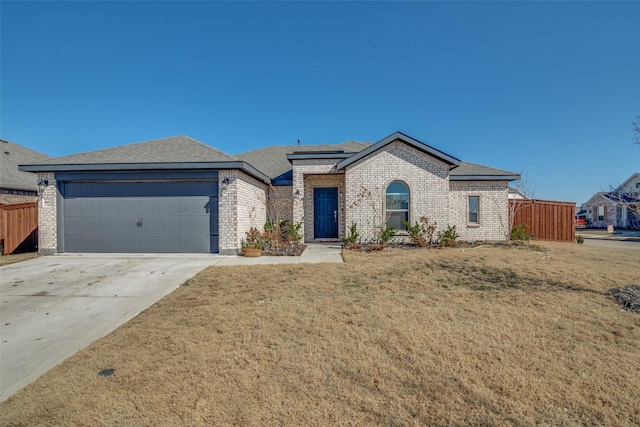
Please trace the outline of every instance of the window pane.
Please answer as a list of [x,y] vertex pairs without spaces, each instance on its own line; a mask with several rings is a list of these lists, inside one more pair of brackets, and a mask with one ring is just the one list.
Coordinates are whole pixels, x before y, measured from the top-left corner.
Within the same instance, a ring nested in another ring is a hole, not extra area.
[[406,185],[400,182],[393,182],[387,187],[386,196],[386,209],[408,209],[409,195],[408,189]]
[[468,199],[469,212],[469,216],[468,221],[471,223],[478,223],[479,200],[479,196],[470,196]]
[[401,212],[387,212],[388,217],[387,224],[389,226],[393,226],[397,230],[406,230],[406,226],[402,222],[401,220],[408,221],[408,212],[404,211],[405,212],[399,211]]

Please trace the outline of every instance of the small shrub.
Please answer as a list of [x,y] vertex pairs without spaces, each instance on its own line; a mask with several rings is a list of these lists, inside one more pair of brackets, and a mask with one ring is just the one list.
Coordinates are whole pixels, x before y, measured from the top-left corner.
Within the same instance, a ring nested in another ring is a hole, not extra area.
[[263,249],[264,245],[264,237],[262,233],[256,227],[251,227],[245,234],[246,238],[242,240],[241,245],[243,249],[248,248]]
[[303,223],[302,221],[295,223],[287,223],[286,230],[286,237],[289,242],[298,243],[302,240],[303,236],[300,234],[300,230]]
[[357,243],[359,238],[359,234],[357,230],[357,224],[353,222],[349,230],[349,234],[348,235],[343,237],[342,240],[345,244],[355,244]]
[[386,226],[380,228],[379,239],[380,241],[385,244],[389,242],[395,235],[395,227],[390,225],[386,225]]
[[447,246],[454,247],[456,246],[459,235],[454,224],[453,226],[449,225],[446,230],[437,232],[437,235],[440,242],[440,246],[443,247]]
[[530,237],[526,230],[527,226],[527,225],[523,223],[517,226],[514,226],[511,231],[511,236],[510,236],[512,241],[520,242],[524,242],[529,241]]
[[409,234],[412,242],[417,245],[421,247],[429,245],[433,240],[433,235],[435,231],[436,227],[436,223],[431,223],[426,216],[421,217],[419,223],[417,220],[413,226],[407,221],[402,221],[406,227]]
[[359,243],[353,243],[349,242],[345,244],[345,248],[348,249],[356,251],[362,251],[363,249],[363,245]]
[[576,242],[579,244],[583,244],[584,242],[584,237],[581,235],[576,235]]

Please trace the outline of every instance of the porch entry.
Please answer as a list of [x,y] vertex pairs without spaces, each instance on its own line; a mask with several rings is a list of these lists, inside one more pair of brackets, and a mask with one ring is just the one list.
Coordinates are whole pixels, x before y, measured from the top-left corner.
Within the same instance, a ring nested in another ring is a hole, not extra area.
[[314,190],[314,238],[338,238],[338,187],[316,187]]

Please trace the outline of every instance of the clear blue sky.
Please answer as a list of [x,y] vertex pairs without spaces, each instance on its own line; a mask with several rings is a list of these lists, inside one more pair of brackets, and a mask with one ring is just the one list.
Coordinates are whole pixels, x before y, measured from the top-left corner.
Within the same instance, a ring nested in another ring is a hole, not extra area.
[[461,159],[515,172],[526,172],[536,198],[585,202],[593,193],[619,183],[640,170],[640,146],[634,145],[631,123],[640,111],[640,2],[275,2],[30,2],[6,1],[1,2],[1,52],[0,137],[55,157],[179,134],[187,135],[232,154],[269,145],[335,143],[351,140],[377,141],[398,130]]

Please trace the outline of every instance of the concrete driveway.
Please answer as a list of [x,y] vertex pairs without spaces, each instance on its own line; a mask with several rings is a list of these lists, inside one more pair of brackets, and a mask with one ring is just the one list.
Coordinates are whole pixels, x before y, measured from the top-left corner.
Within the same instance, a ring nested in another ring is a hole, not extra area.
[[4,400],[79,350],[112,331],[169,293],[205,267],[219,262],[220,258],[213,255],[89,255],[82,254],[43,257],[0,267],[0,402]]

